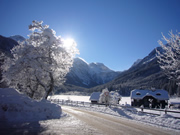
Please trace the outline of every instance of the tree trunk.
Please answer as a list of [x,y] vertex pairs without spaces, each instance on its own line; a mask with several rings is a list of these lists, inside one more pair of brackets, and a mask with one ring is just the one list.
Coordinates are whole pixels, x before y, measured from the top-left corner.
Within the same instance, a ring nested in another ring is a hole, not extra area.
[[50,79],[51,79],[50,83],[50,87],[47,92],[45,96],[45,99],[47,99],[47,98],[52,91],[53,91],[54,85],[54,80],[53,76],[51,72],[49,72]]
[[180,86],[178,84],[177,92],[177,96],[180,97]]
[[30,85],[26,86],[30,89],[31,93],[30,92],[29,97],[33,99],[35,92],[31,87]]

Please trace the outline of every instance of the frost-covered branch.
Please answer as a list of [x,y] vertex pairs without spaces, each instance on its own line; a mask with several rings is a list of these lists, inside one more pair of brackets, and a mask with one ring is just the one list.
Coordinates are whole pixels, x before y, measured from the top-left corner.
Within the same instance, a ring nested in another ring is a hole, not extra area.
[[67,49],[61,37],[57,36],[55,30],[49,29],[47,25],[42,25],[43,22],[33,21],[29,28],[32,32],[29,37],[25,42],[22,42],[11,50],[13,57],[12,59],[7,57],[6,61],[3,66],[3,79],[12,87],[18,89],[31,97],[36,98],[46,98],[53,90],[54,86],[59,86],[65,81],[65,77],[73,63],[73,59],[78,52],[75,41],[72,45],[71,49]]
[[174,34],[173,33],[171,30],[169,33],[170,38],[168,38],[163,35],[163,39],[166,43],[167,44],[162,44],[164,43],[160,40],[158,41],[161,47],[162,47],[162,51],[156,49],[158,61],[160,65],[160,66],[164,71],[167,76],[171,79],[176,81],[178,86],[180,86],[180,33]]

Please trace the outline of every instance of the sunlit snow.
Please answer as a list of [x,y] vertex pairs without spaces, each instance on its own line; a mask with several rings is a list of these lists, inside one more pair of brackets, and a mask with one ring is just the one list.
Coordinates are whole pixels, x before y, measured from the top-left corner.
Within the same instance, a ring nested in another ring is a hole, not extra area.
[[[142,114],[141,109],[137,109],[129,107],[131,105],[131,101],[130,97],[122,97],[120,103],[121,106],[125,106],[123,107],[108,107],[95,105],[85,104],[80,104],[82,103],[77,104],[76,102],[69,104],[73,106],[73,107],[77,107],[81,109],[85,109],[90,111],[94,111],[120,117],[127,119],[133,120],[136,122],[142,122],[142,124],[149,124],[155,126],[157,126],[163,128],[172,129],[178,131],[180,131],[180,119],[176,119],[172,117],[180,117],[180,113],[171,113],[165,114],[165,112],[162,112],[150,110],[143,111],[145,112],[158,114],[159,115],[155,115],[143,113]],[[69,100],[73,101],[90,102],[89,100],[90,96],[82,96],[64,95],[56,95],[48,98],[50,98],[50,99]],[[180,98],[171,98],[169,102],[173,101],[180,102]]]

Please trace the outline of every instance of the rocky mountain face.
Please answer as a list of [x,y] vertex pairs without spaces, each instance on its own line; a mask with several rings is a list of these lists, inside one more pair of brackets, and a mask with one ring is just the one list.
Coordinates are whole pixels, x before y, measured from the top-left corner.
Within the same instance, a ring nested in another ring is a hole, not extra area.
[[70,71],[67,75],[67,79],[66,83],[70,84],[87,88],[93,87],[98,85],[106,83],[113,80],[113,79],[119,75],[119,72],[114,72],[116,71],[111,70],[103,64],[101,63],[91,63],[89,64],[81,58],[75,58],[74,61],[73,66]]

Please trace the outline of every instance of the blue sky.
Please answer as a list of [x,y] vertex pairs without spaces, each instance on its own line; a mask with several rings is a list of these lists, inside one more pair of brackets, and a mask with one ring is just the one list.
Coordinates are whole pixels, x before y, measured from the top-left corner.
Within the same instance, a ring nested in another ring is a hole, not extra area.
[[50,28],[54,29],[56,33],[64,38],[73,38],[77,43],[77,48],[81,51],[79,56],[88,62],[99,62],[103,63],[111,69],[118,71],[126,70],[138,59],[143,58],[149,54],[155,47],[159,46],[157,41],[162,38],[161,32],[166,36],[170,30],[176,31],[176,30],[180,31],[180,0],[0,0],[0,11],[1,15],[0,26],[0,35],[8,37],[12,35],[21,35],[27,38],[27,36],[30,32],[28,29],[28,25],[34,20],[43,20],[45,25],[46,24],[50,25]]

